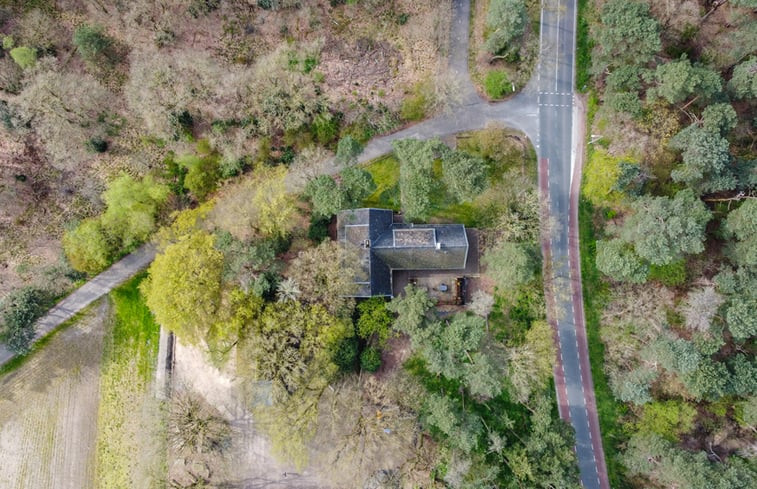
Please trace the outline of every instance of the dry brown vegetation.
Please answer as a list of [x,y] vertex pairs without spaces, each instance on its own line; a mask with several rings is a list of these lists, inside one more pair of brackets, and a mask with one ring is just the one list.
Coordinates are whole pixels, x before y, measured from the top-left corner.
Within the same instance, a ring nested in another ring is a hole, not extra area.
[[[287,56],[296,51],[305,83],[296,79],[285,82],[304,89],[303,99],[319,104],[306,113],[306,123],[325,111],[341,121],[342,128],[368,119],[374,133],[396,127],[396,115],[383,122],[383,112],[393,114],[418,80],[426,80],[444,68],[450,17],[450,1],[367,0],[346,6],[324,0],[295,1],[296,7],[265,10],[252,0],[209,2],[180,0],[134,1],[67,0],[26,2],[8,0],[0,5],[0,36],[7,42],[0,58],[0,109],[3,119],[0,140],[0,296],[21,285],[57,281],[57,294],[70,288],[72,275],[62,264],[60,241],[63,229],[102,210],[100,195],[109,181],[123,171],[136,176],[152,173],[159,176],[165,171],[164,158],[171,151],[180,154],[192,151],[191,140],[205,137],[225,161],[263,162],[279,157],[287,146],[299,152],[315,139],[301,130],[284,138],[288,126],[251,130],[234,123],[211,131],[212,122],[242,119],[251,111],[254,118],[264,101],[255,95],[272,83],[259,74],[286,74]],[[100,26],[110,45],[93,62],[81,56],[72,40],[75,30],[83,26]],[[23,70],[10,58],[10,45],[33,47],[38,57],[35,65]],[[175,134],[175,115],[183,110],[192,115],[191,130]],[[85,143],[100,140],[108,145],[104,153],[88,149]]]

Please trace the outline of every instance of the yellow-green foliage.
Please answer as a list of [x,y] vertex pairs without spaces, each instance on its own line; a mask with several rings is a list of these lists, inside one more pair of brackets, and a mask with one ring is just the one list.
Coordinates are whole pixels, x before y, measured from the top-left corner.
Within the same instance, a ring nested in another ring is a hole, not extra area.
[[220,301],[223,254],[214,248],[214,236],[204,231],[195,231],[167,247],[164,252],[156,257],[149,269],[149,277],[141,286],[147,304],[159,323],[173,332],[186,343],[194,344],[204,339],[214,317]]
[[[100,380],[100,399],[97,422],[98,428],[95,468],[97,487],[105,489],[127,489],[135,487],[158,487],[158,480],[153,480],[146,484],[152,468],[163,470],[164,459],[160,456],[165,451],[151,441],[160,429],[160,419],[157,415],[157,409],[151,412],[146,407],[153,397],[149,388],[156,363],[159,328],[140,296],[138,285],[142,277],[138,277],[110,294],[116,311],[114,321],[107,335]],[[141,465],[146,459],[151,467]]]
[[96,218],[90,218],[83,221],[76,228],[66,232],[63,237],[63,249],[70,264],[76,270],[91,274],[99,273],[109,265],[113,254],[113,245],[108,239],[103,229],[100,219]]
[[620,174],[620,168],[619,163],[625,158],[613,157],[600,148],[595,148],[591,155],[584,171],[584,183],[582,191],[584,195],[593,205],[601,207],[612,207],[619,204],[622,197],[621,193],[612,189],[616,183]]
[[22,69],[26,69],[31,67],[36,64],[37,57],[36,50],[25,46],[20,46],[10,50],[10,56]]

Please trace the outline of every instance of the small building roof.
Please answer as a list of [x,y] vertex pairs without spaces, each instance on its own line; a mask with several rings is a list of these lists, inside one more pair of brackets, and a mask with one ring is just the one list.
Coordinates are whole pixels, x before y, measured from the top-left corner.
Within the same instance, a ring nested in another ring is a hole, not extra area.
[[469,245],[464,225],[458,224],[428,224],[418,225],[399,223],[393,223],[393,211],[386,209],[365,208],[342,211],[337,217],[337,235],[340,242],[356,247],[362,266],[362,272],[365,277],[355,281],[359,287],[355,297],[367,297],[379,295],[391,296],[392,270],[452,270],[465,268]]

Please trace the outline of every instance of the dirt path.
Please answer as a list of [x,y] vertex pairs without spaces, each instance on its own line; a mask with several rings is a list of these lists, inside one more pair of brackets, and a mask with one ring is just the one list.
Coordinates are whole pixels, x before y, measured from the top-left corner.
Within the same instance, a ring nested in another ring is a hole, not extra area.
[[17,370],[0,379],[0,451],[2,458],[0,465],[0,487],[10,489],[86,489],[94,487],[93,479],[95,444],[97,428],[95,423],[99,399],[99,378],[105,328],[103,326],[110,312],[109,302],[103,299],[93,311],[51,340],[47,346]]

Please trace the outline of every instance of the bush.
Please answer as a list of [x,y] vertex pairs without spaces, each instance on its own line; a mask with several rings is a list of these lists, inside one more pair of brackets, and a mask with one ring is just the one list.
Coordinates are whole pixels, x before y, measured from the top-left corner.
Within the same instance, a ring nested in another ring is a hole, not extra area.
[[73,43],[76,47],[79,54],[84,61],[89,62],[94,62],[100,60],[106,53],[112,44],[112,40],[103,33],[102,27],[98,26],[91,26],[85,24],[78,28],[73,35]]
[[651,265],[650,268],[648,278],[659,282],[669,287],[673,287],[683,285],[686,281],[687,277],[686,272],[686,260],[681,260],[667,265]]
[[339,122],[338,118],[327,112],[323,112],[315,117],[312,126],[314,136],[319,143],[323,145],[327,145],[336,139],[339,133]]
[[37,54],[36,50],[25,46],[22,46],[11,49],[10,54],[11,58],[23,69],[29,68],[35,65],[37,58]]
[[512,86],[507,74],[504,70],[492,70],[487,73],[484,82],[485,93],[491,98],[498,99],[512,92]]
[[328,226],[330,222],[330,218],[326,217],[319,217],[312,214],[308,231],[308,238],[318,244],[325,240],[328,236]]
[[337,146],[336,157],[337,162],[344,164],[352,163],[356,160],[358,155],[362,152],[363,148],[361,143],[348,134],[340,139]]
[[66,256],[73,269],[93,275],[105,269],[110,263],[115,248],[108,238],[99,219],[91,218],[83,221],[74,229],[65,233],[63,237],[63,248]]
[[344,372],[351,372],[355,370],[356,362],[358,354],[358,346],[357,339],[353,337],[342,339],[333,354],[333,362]]
[[0,310],[3,324],[2,339],[10,350],[17,354],[24,354],[28,352],[35,334],[34,325],[37,318],[41,316],[44,311],[45,293],[38,289],[31,287],[24,287],[8,295],[0,304]]
[[93,152],[99,153],[103,153],[107,151],[108,145],[107,141],[106,141],[100,137],[94,137],[87,140],[86,145],[87,149]]
[[360,365],[362,370],[369,372],[376,372],[380,368],[381,364],[381,352],[376,348],[372,347],[368,347],[361,353],[360,358]]

